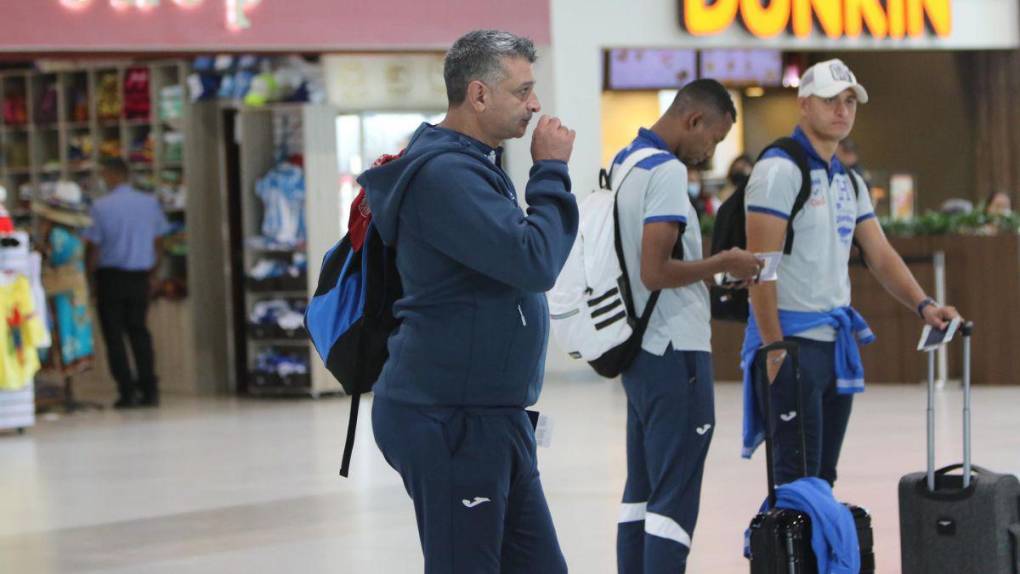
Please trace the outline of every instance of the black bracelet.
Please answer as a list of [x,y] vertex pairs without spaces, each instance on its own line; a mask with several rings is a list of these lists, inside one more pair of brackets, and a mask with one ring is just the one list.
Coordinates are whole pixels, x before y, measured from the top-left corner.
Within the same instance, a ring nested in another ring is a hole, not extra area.
[[923,312],[926,307],[931,306],[936,306],[937,304],[935,300],[930,297],[927,297],[919,303],[917,307],[917,311],[919,315],[923,319],[924,317]]

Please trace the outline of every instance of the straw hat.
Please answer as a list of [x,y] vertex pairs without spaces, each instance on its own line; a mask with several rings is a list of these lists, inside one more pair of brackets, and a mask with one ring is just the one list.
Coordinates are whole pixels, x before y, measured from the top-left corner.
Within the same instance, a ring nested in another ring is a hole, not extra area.
[[34,200],[31,207],[32,211],[40,216],[56,223],[78,228],[91,227],[92,221],[87,212],[87,207],[84,202],[81,188],[76,182],[57,182],[51,196],[44,200]]

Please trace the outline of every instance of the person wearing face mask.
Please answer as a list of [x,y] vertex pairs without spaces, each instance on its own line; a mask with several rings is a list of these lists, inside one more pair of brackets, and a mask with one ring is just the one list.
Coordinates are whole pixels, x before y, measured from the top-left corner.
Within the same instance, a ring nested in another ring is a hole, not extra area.
[[748,154],[742,154],[733,160],[730,165],[727,173],[726,182],[719,194],[719,198],[720,204],[725,201],[739,188],[747,183],[753,168],[753,160]]
[[677,573],[685,570],[698,513],[702,474],[715,423],[709,293],[704,281],[723,271],[744,280],[758,274],[761,264],[752,254],[736,248],[703,260],[700,223],[692,202],[692,183],[687,166],[703,165],[730,130],[738,114],[728,93],[720,83],[708,79],[693,82],[680,90],[670,108],[650,129],[642,128],[631,144],[616,155],[612,169],[620,169],[634,153],[652,153],[637,163],[617,187],[619,234],[631,287],[634,311],[640,316],[653,291],[661,292],[643,339],[639,355],[621,376],[627,397],[627,477],[618,526],[617,548],[618,570],[621,574]]

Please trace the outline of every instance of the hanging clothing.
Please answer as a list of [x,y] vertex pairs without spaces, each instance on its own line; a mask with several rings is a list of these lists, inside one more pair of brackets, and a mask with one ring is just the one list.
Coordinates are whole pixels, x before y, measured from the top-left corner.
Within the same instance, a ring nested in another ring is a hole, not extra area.
[[50,247],[50,266],[43,272],[43,283],[47,294],[51,297],[53,304],[55,330],[60,346],[61,364],[66,366],[94,355],[94,343],[92,321],[88,309],[89,298],[84,265],[84,244],[78,236],[66,228],[55,226],[50,233],[48,239]]
[[46,300],[46,295],[41,280],[41,276],[43,265],[42,260],[42,256],[39,252],[33,251],[29,256],[27,266],[27,272],[24,273],[29,281],[36,313],[43,325],[47,327],[44,331],[44,336],[39,342],[38,347],[42,349],[49,349],[52,345],[52,339],[49,327],[49,316]]
[[282,244],[291,246],[301,244],[305,239],[305,221],[304,216],[305,182],[302,168],[288,162],[283,162],[272,169],[256,183],[256,192],[263,204],[262,236]]
[[36,314],[31,286],[27,278],[23,276],[5,275],[0,281],[0,346],[0,390],[13,391],[19,390],[32,383],[34,375],[38,372],[40,365],[38,354],[39,343],[45,336],[45,326]]
[[[44,326],[48,325],[48,316],[45,295],[41,281],[42,257],[38,251],[29,251],[30,240],[27,232],[10,230],[4,231],[2,221],[4,217],[0,216],[0,236],[3,240],[0,250],[0,271],[8,275],[24,276],[28,279],[34,301],[36,314]],[[47,328],[36,346],[45,350],[52,345],[50,334]]]

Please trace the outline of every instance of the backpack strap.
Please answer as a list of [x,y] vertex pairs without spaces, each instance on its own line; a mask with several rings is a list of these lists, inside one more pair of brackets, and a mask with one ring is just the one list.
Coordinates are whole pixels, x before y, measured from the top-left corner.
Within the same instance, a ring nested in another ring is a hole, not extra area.
[[[629,316],[634,317],[636,312],[636,308],[633,298],[633,290],[629,285],[630,279],[623,250],[618,211],[618,202],[614,197],[614,235],[615,249],[622,273],[622,279],[627,285],[627,292],[628,296],[623,299]],[[636,326],[634,332],[643,338],[652,314],[662,291],[657,290],[650,293],[650,297]],[[678,241],[682,240],[682,236]]]
[[608,190],[618,190],[624,181],[630,174],[637,164],[650,157],[661,154],[669,154],[669,152],[656,148],[642,148],[630,154],[623,163],[619,165],[619,171],[615,165],[611,167],[606,180]]
[[854,189],[855,199],[859,199],[860,191],[860,187],[857,180],[857,174],[856,170],[852,168],[848,168],[844,166],[846,172],[850,181],[853,191]]
[[355,435],[359,412],[361,393],[358,392],[351,395],[351,404],[349,416],[347,435],[343,452],[340,472],[340,476],[347,478],[348,476],[354,443]]
[[809,162],[807,154],[802,145],[792,138],[779,138],[767,147],[759,156],[758,161],[764,158],[765,154],[772,149],[777,149],[786,153],[799,169],[802,177],[802,183],[787,222],[786,240],[783,252],[788,256],[792,251],[794,236],[794,230],[793,226],[795,218],[803,208],[810,196],[812,191]]
[[[849,168],[845,168],[853,189],[854,191],[855,199],[859,199],[860,191],[860,187],[857,180],[857,173],[855,169]],[[851,243],[859,250],[861,262],[866,269],[868,266],[866,261],[863,247],[854,236]]]
[[[622,271],[623,279],[628,285],[628,290],[629,297],[623,298],[630,317],[634,317],[636,312],[633,296],[633,291],[629,285],[629,275],[623,250],[618,211],[618,190],[637,164],[650,157],[668,152],[655,148],[643,148],[634,152],[621,164],[619,173],[613,165],[607,178],[609,186],[605,189],[614,190],[614,240],[617,257]],[[635,328],[635,333],[642,337],[647,328],[652,314],[660,296],[660,290],[652,292],[640,318]],[[683,240],[681,233],[678,243]]]

